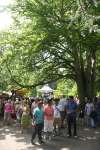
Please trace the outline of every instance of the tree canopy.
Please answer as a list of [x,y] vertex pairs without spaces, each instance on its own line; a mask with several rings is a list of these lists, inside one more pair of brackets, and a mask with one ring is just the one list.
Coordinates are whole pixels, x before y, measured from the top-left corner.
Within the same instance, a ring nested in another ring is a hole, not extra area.
[[[96,92],[96,81],[99,81],[99,62],[100,36],[100,4],[98,1],[94,0],[89,1],[85,0],[37,0],[15,0],[15,2],[10,9],[11,9],[15,23],[8,33],[2,33],[1,38],[1,49],[3,48],[4,50],[1,55],[1,61],[2,75],[7,74],[7,77],[14,85],[16,84],[22,87],[29,87],[31,88],[40,85],[53,82],[62,79],[70,79],[76,82],[78,89],[79,97],[83,100],[85,96],[90,97],[95,96]],[[5,82],[6,81],[6,77],[4,77]]]

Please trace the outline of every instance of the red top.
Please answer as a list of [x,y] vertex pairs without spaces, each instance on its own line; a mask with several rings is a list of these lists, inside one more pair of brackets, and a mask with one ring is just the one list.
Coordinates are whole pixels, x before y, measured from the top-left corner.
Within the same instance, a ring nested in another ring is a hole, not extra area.
[[54,111],[53,106],[48,106],[48,105],[44,107],[44,119],[47,120],[53,120],[54,116]]

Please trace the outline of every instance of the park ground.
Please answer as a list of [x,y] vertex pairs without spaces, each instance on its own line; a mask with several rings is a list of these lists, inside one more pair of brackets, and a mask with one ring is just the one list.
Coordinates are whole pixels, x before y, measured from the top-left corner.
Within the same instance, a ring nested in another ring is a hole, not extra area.
[[95,129],[83,128],[79,128],[78,131],[78,138],[67,138],[66,133],[66,131],[63,132],[63,136],[59,137],[55,137],[50,141],[42,145],[38,145],[38,143],[35,145],[31,145],[30,141],[31,137],[31,131],[27,132],[26,131],[23,135],[21,132],[19,128],[13,125],[14,126],[2,126],[1,124],[0,129],[0,150],[100,150],[100,128]]

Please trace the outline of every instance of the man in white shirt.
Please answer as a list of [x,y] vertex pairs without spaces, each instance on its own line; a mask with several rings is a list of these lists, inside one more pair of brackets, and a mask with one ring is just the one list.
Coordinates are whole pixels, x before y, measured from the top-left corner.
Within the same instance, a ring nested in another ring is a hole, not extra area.
[[[60,107],[59,106],[61,105],[58,105],[59,101],[60,100],[56,98],[55,100],[54,111],[54,131],[56,136],[58,134],[56,133],[60,134],[61,124],[61,120]],[[57,131],[58,128],[58,132]]]
[[61,128],[65,127],[64,126],[65,114],[65,113],[66,99],[64,95],[63,95],[60,100],[59,102],[59,106],[61,117]]
[[90,115],[91,113],[94,109],[94,105],[92,101],[90,100],[89,100],[86,105],[85,107],[86,121],[87,126],[91,126],[91,120]]

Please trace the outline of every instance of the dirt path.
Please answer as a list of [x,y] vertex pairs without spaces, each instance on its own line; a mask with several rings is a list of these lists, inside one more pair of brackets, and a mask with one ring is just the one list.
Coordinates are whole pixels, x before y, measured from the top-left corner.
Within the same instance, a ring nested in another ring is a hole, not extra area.
[[83,129],[79,130],[79,137],[77,139],[73,138],[68,139],[66,136],[66,135],[62,137],[55,137],[50,141],[46,143],[43,145],[34,145],[36,146],[31,145],[30,141],[31,137],[31,133],[21,134],[19,128],[14,127],[10,127],[4,126],[5,127],[0,127],[0,150],[100,150],[100,129]]

